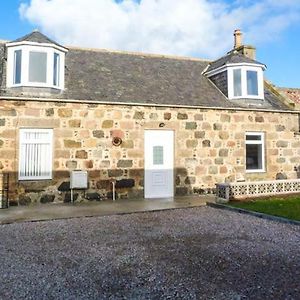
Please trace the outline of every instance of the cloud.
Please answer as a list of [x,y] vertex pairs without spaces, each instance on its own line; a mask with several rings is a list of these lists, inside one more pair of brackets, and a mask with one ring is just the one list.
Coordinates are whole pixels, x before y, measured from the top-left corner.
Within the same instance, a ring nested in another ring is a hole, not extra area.
[[246,43],[256,44],[269,42],[275,37],[280,37],[284,30],[299,20],[300,12],[300,5],[298,0],[255,0],[237,1],[219,0],[214,1],[204,0],[108,0],[34,0],[21,3],[19,8],[20,16],[38,28],[47,35],[66,45],[75,45],[91,47],[170,54],[215,58],[231,48],[233,43],[232,33],[235,28],[241,28],[245,33]]

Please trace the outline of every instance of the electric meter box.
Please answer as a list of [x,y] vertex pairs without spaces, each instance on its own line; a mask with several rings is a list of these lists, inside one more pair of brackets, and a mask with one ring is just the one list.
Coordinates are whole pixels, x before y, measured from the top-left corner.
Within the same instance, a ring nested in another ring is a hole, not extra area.
[[87,189],[88,187],[88,175],[87,171],[77,170],[73,170],[75,171],[71,171],[70,178],[70,189]]

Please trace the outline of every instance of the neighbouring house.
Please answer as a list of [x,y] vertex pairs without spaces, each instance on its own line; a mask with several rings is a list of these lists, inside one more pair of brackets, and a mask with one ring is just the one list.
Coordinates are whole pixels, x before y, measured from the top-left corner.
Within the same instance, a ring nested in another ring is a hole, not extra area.
[[276,89],[287,99],[291,101],[291,103],[295,108],[295,109],[299,110],[300,108],[300,88],[289,88],[277,87]]
[[[191,58],[68,47],[62,46],[36,31],[14,41],[0,43],[0,172],[9,174],[9,198],[11,204],[24,204],[36,202],[70,201],[70,171],[79,169],[87,171],[89,185],[84,197],[91,200],[112,198],[112,181],[115,185],[118,198],[146,197],[151,198],[214,192],[216,183],[240,180],[263,180],[281,178],[297,178],[297,169],[300,163],[299,113],[289,99],[264,80],[265,65],[255,60],[255,48],[242,44],[240,30],[234,32],[234,48],[224,56],[214,61]],[[73,197],[83,197],[76,190]]]

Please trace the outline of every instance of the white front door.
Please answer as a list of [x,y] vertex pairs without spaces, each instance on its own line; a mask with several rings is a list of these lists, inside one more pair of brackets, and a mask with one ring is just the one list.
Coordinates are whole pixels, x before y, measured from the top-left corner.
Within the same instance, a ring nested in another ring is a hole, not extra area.
[[145,130],[144,148],[145,162],[145,179],[144,177],[145,198],[166,198],[174,196],[174,170],[173,172],[174,164],[174,132],[169,130]]

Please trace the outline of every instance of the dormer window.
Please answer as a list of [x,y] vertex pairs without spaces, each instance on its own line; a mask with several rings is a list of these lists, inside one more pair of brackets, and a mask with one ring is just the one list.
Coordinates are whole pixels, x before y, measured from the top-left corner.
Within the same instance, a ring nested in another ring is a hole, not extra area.
[[53,85],[55,86],[59,86],[59,82],[60,66],[60,55],[58,53],[54,53],[53,71]]
[[[203,73],[205,75],[210,79],[229,100],[240,101],[240,105],[265,105],[266,102],[264,98],[264,82],[263,73],[267,66],[255,60],[255,48],[248,45],[242,45],[242,34],[240,30],[235,30],[234,35],[235,37],[234,48],[224,56],[215,61],[211,62]],[[263,101],[255,101],[257,100],[263,100]]]
[[16,50],[14,53],[14,78],[13,80],[14,84],[20,84],[21,82],[21,67],[22,55],[22,51],[20,50]]
[[10,87],[26,86],[43,87],[47,87],[60,89],[64,88],[63,82],[64,74],[64,63],[59,63],[64,61],[64,53],[48,47],[29,46],[21,46],[8,48],[7,79],[7,86]]
[[255,96],[255,97],[259,96],[258,85],[258,72],[254,70],[246,70],[246,72],[243,76],[246,77],[246,91],[243,92],[243,87],[245,90],[245,84],[242,84],[242,70],[241,68],[236,68],[238,69],[233,69],[233,96],[236,97],[248,97]]
[[[53,88],[63,90],[64,88],[64,67],[65,55],[67,49],[53,42],[39,32],[33,32],[31,35],[27,36],[26,40],[19,40],[6,44],[7,48],[7,87],[40,87]],[[33,34],[36,40],[37,36],[43,42],[36,42],[28,41],[28,37],[33,36]]]
[[238,67],[232,66],[227,68],[228,78],[228,98],[231,99],[245,98],[260,99],[264,99],[263,80],[263,72],[261,67],[249,66],[240,66]]
[[241,69],[234,69],[233,72],[233,82],[234,96],[237,97],[241,96],[242,94],[242,88]]
[[28,79],[30,83],[46,83],[47,81],[47,52],[29,51],[29,64],[28,71],[29,77]]
[[257,96],[259,95],[258,90],[258,72],[256,71],[251,70],[247,70],[246,72],[247,84],[247,95],[252,95]]

